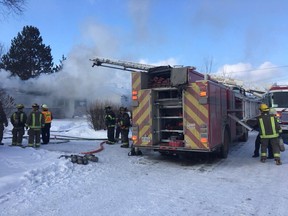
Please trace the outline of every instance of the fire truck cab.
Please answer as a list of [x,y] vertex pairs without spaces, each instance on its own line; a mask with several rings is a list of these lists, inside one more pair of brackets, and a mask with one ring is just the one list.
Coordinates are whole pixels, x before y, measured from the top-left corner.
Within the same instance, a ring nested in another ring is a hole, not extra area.
[[263,99],[264,103],[266,103],[269,107],[274,108],[276,109],[278,117],[279,117],[280,123],[283,133],[288,133],[288,85],[274,85],[264,94]]

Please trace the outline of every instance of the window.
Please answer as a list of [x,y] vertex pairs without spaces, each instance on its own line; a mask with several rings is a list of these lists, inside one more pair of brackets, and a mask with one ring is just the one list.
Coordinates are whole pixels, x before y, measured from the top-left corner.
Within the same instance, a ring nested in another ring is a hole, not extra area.
[[288,92],[276,92],[270,95],[272,96],[270,98],[271,102],[271,107],[278,108],[287,108],[288,106]]

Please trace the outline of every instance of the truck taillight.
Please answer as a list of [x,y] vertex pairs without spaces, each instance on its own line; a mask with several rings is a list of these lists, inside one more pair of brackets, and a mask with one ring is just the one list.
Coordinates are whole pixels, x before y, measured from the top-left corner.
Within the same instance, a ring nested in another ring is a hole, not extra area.
[[200,141],[203,143],[207,144],[208,142],[208,129],[206,124],[202,124],[201,126],[200,124]]
[[134,90],[132,92],[132,100],[138,100],[138,91]]
[[203,143],[207,143],[208,141],[207,137],[201,137],[201,142]]
[[199,92],[200,97],[206,97],[207,95],[207,85],[203,83],[200,87],[200,94]]
[[137,141],[138,137],[135,135],[132,136],[132,141]]
[[201,97],[206,97],[207,96],[207,92],[206,91],[202,91],[199,93]]
[[134,143],[136,143],[138,141],[139,127],[137,125],[133,125],[131,129],[132,129],[132,137],[131,138]]
[[132,90],[132,104],[130,104],[134,107],[137,107],[139,105],[138,96],[138,91],[136,90]]
[[200,83],[199,86],[199,97],[198,99],[200,104],[202,105],[206,105],[208,102],[208,92],[207,92],[208,90],[207,83]]

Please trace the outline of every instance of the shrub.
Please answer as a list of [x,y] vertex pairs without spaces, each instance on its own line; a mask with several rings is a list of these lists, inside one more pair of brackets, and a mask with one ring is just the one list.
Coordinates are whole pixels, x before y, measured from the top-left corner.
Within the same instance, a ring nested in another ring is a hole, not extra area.
[[91,103],[88,109],[87,118],[90,124],[90,127],[94,129],[95,130],[99,130],[104,129],[106,128],[105,123],[105,112],[104,108],[107,106],[111,106],[116,115],[118,110],[120,106],[114,103],[107,101],[96,101],[92,103]]

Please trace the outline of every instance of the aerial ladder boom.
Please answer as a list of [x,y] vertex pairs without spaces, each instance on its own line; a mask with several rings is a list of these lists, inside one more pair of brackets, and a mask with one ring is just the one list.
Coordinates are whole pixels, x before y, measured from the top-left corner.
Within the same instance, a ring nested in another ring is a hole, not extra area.
[[93,63],[92,67],[97,66],[107,67],[110,68],[123,70],[130,71],[138,71],[147,72],[149,69],[157,67],[157,66],[145,64],[130,62],[129,61],[115,60],[104,58],[96,58],[94,59],[90,59]]

